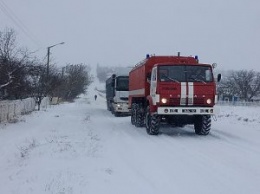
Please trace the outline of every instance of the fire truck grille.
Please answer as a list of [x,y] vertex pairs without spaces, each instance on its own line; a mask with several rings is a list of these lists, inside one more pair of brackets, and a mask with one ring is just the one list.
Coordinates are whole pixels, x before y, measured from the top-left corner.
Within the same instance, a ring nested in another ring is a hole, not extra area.
[[205,105],[205,103],[204,98],[194,98],[194,105]]
[[[196,106],[201,105],[201,106],[205,105],[205,103],[204,98],[196,98],[192,99],[190,98],[186,99],[182,98],[184,99],[176,98],[170,98],[169,100],[169,104],[172,105],[180,105],[181,101],[184,104],[186,104],[188,99],[189,106],[190,105]],[[193,104],[192,102],[193,100]]]
[[169,100],[169,104],[172,105],[179,105],[180,103],[180,98],[170,98]]

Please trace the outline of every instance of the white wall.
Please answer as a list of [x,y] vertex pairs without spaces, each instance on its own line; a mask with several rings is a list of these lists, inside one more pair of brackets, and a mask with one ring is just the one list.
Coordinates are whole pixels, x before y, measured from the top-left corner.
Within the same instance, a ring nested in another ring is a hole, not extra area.
[[[17,118],[21,115],[26,114],[27,114],[35,110],[36,104],[35,99],[33,98],[26,98],[28,99],[18,100],[12,100],[0,101],[0,123],[9,122],[15,121],[13,120]],[[42,108],[46,109],[48,104],[49,104],[49,97],[48,99],[47,97],[42,100],[41,107]]]

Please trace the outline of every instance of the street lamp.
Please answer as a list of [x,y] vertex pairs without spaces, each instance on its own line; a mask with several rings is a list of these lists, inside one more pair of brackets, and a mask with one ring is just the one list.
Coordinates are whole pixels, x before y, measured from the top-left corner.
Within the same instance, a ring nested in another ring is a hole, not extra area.
[[61,42],[59,43],[58,43],[54,45],[47,47],[47,74],[46,72],[47,75],[46,76],[48,81],[49,73],[49,64],[50,54],[50,50],[52,47],[56,47],[55,46],[64,44],[66,42]]

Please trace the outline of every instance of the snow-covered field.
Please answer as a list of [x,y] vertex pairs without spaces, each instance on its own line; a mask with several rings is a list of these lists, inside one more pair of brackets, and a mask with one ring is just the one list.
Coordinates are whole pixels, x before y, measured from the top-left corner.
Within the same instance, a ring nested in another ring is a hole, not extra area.
[[260,107],[241,107],[221,106],[221,112],[213,122],[212,130],[208,136],[196,136],[192,126],[187,126],[183,128],[163,128],[161,134],[157,136],[151,136],[147,135],[144,128],[136,128],[130,124],[130,117],[115,117],[107,111],[104,97],[99,95],[97,101],[94,101],[94,90],[95,86],[91,86],[89,94],[80,98],[74,103],[68,103],[50,107],[45,111],[34,112],[20,118],[18,123],[10,124],[0,124],[0,194],[39,194],[43,193],[64,194],[169,194],[232,194],[258,194],[260,190]]

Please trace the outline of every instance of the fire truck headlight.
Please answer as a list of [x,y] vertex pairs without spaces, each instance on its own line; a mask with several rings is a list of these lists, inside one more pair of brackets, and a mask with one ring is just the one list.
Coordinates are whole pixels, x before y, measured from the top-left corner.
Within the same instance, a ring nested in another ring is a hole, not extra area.
[[162,98],[161,101],[163,104],[167,103],[167,99],[166,98]]
[[207,104],[211,104],[212,102],[212,100],[211,99],[207,99],[206,103],[207,101]]

